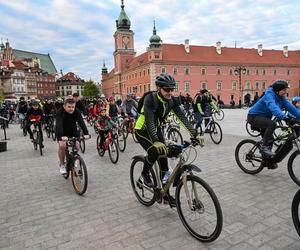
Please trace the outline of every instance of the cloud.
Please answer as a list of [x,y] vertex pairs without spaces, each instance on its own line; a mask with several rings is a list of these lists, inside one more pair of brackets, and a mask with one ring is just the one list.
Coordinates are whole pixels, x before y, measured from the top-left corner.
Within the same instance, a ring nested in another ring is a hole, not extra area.
[[[125,10],[131,21],[131,28],[135,34],[135,48],[138,54],[145,52],[146,48],[149,44],[149,39],[152,34],[153,22],[153,17],[155,17],[158,34],[165,43],[183,43],[185,39],[190,39],[190,44],[212,46],[218,41],[222,41],[222,46],[233,47],[237,40],[237,47],[245,47],[256,48],[258,43],[262,43],[265,49],[282,49],[283,45],[288,45],[290,49],[300,49],[300,32],[297,17],[300,10],[300,2],[293,0],[264,0],[258,1],[242,0],[192,0],[188,1],[168,0],[158,0],[154,2],[135,0],[125,0]],[[26,0],[0,0],[0,13],[1,17],[0,30],[0,36],[9,39],[14,48],[44,53],[50,52],[52,58],[57,68],[62,68],[64,72],[73,71],[83,78],[99,81],[103,59],[110,70],[113,66],[115,20],[119,17],[121,1],[117,0],[96,1],[92,0],[38,0],[34,1]]]

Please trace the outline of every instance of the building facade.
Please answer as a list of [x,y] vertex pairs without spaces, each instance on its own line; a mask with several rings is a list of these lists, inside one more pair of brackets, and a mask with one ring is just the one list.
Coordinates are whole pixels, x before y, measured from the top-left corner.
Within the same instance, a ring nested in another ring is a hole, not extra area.
[[163,44],[157,33],[154,22],[153,33],[149,40],[149,45],[147,51],[136,57],[134,49],[134,34],[130,27],[131,23],[125,12],[122,0],[120,17],[116,21],[116,31],[114,35],[115,44],[114,59],[114,68],[109,71],[103,64],[102,73],[102,88],[105,95],[115,95],[121,98],[125,96],[127,92],[133,92],[138,96],[142,96],[144,92],[151,90],[155,90],[155,76],[161,73],[169,73],[177,80],[177,88],[174,94],[177,95],[181,92],[184,94],[189,93],[193,96],[202,89],[207,88],[217,97],[227,103],[233,98],[237,103],[240,98],[243,103],[245,95],[249,94],[252,100],[255,95],[261,95],[275,80],[282,79],[287,80],[290,84],[289,97],[299,95],[300,79],[300,51],[289,51],[287,46],[284,46],[282,50],[276,50],[264,49],[260,43],[256,49],[234,48],[221,47],[221,42],[217,42],[215,46],[204,46],[190,45],[189,40],[185,40],[182,44]]
[[59,96],[64,96],[71,95],[75,93],[78,93],[81,98],[84,89],[85,81],[77,76],[72,72],[69,72],[58,79],[57,78],[56,85],[56,95]]

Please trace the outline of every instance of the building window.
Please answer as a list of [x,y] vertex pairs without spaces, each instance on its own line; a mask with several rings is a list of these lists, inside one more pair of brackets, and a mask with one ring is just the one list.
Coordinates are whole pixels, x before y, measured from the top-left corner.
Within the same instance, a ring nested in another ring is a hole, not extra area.
[[143,70],[143,74],[145,77],[145,70]]
[[150,75],[150,69],[148,69],[148,75]]
[[231,68],[229,71],[230,76],[231,75],[233,75],[233,72]]
[[176,75],[178,74],[178,69],[179,68],[175,67],[173,69],[173,74]]
[[256,82],[255,85],[255,89],[259,89],[259,82]]
[[300,80],[298,83],[298,88],[300,88]]
[[274,68],[273,74],[276,75],[277,74],[277,70],[275,69]]
[[201,85],[201,89],[207,89],[207,82],[202,82]]
[[189,75],[190,71],[189,67],[185,67],[184,71],[185,73],[185,75]]
[[217,90],[222,90],[222,82],[221,81],[217,81]]
[[190,90],[190,82],[185,82],[184,85],[184,90],[185,92],[189,92]]
[[221,71],[219,67],[217,70],[217,75],[221,75]]
[[201,74],[204,75],[206,74],[206,69],[204,68],[201,69]]
[[262,89],[265,90],[266,88],[266,81],[263,81],[262,84]]
[[237,86],[237,81],[232,81],[232,90],[236,90]]
[[257,68],[256,70],[256,75],[260,74],[259,73],[259,70]]
[[248,75],[250,74],[250,70],[248,68],[246,71],[247,76]]
[[167,73],[166,68],[164,67],[161,68],[161,73],[163,74]]
[[265,75],[266,73],[265,69],[262,69],[262,75]]
[[251,90],[251,85],[250,81],[246,81],[245,88],[245,90]]
[[287,75],[290,75],[290,69],[287,69]]
[[176,80],[175,91],[176,92],[178,92],[178,88],[179,84]]
[[144,85],[144,92],[146,92],[146,85]]

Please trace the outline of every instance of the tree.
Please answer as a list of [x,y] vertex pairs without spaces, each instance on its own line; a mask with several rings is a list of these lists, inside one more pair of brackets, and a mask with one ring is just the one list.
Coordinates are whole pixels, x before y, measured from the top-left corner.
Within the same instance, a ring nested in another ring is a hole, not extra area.
[[4,95],[3,90],[0,86],[0,102],[4,100]]
[[85,97],[97,97],[99,94],[99,89],[97,85],[92,81],[90,80],[91,81],[87,81],[84,87],[84,89],[82,95]]

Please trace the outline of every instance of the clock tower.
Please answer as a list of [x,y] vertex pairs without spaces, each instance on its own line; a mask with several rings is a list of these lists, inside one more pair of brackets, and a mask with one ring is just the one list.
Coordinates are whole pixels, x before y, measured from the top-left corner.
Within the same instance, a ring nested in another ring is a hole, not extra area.
[[124,1],[122,0],[121,3],[121,11],[119,17],[116,21],[116,27],[117,29],[114,35],[115,41],[114,61],[115,65],[115,74],[119,74],[124,70],[131,60],[135,55],[136,54],[134,50],[134,34],[132,30],[130,30],[130,27],[131,23],[128,17],[125,12],[124,7]]

